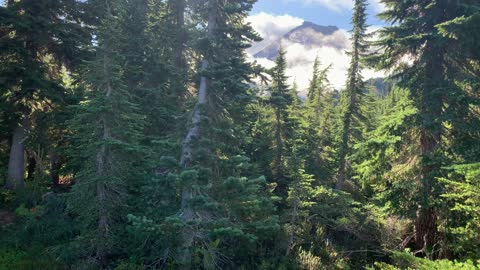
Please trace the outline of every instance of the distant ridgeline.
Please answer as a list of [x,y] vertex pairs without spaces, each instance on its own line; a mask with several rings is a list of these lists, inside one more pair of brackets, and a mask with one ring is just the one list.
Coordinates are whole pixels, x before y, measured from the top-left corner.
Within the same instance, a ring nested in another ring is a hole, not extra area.
[[339,28],[335,26],[322,26],[314,24],[315,23],[305,21],[303,24],[291,30],[280,38],[272,42],[263,49],[258,52],[253,56],[256,58],[266,58],[273,61],[278,54],[279,48],[287,42],[294,43],[298,43],[310,48],[313,47],[319,47],[326,46],[333,47],[339,49],[345,49],[344,44],[339,43],[334,40],[326,38],[325,37],[333,35]]

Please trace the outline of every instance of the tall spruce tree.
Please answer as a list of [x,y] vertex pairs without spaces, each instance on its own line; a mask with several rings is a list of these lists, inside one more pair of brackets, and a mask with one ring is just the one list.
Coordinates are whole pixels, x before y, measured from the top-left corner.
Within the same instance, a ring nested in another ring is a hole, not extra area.
[[314,62],[312,78],[310,82],[306,103],[304,107],[305,117],[308,124],[308,137],[305,142],[308,146],[309,154],[306,158],[306,168],[308,172],[315,175],[317,179],[326,180],[332,178],[331,169],[335,166],[333,161],[335,154],[333,151],[332,137],[334,118],[334,111],[335,101],[332,95],[330,83],[327,76],[330,66],[321,69],[318,55]]
[[296,93],[292,93],[292,88],[288,85],[286,71],[287,67],[286,56],[286,51],[281,47],[275,62],[275,67],[271,69],[272,82],[270,90],[270,104],[274,111],[274,148],[275,156],[272,165],[272,169],[273,175],[277,184],[277,192],[279,196],[286,198],[288,193],[288,181],[286,176],[287,174],[285,167],[286,158],[288,155],[288,145],[287,141],[293,131],[289,123],[290,117],[290,107],[296,103],[297,99]]
[[362,68],[362,59],[366,54],[368,49],[366,32],[367,28],[366,19],[366,12],[367,2],[364,0],[355,0],[354,11],[352,21],[353,27],[351,40],[352,44],[351,59],[346,86],[345,101],[345,107],[342,118],[342,132],[339,153],[339,167],[336,185],[336,189],[341,189],[347,177],[347,157],[350,152],[351,140],[354,135],[353,126],[356,121],[362,121],[363,119],[361,108],[362,99],[364,95],[365,85],[361,74]]
[[[473,66],[463,61],[458,61],[458,42],[441,33],[437,27],[443,24],[454,21],[459,17],[472,14],[478,5],[473,2],[464,4],[457,1],[400,1],[383,0],[387,8],[380,16],[395,25],[382,29],[379,45],[384,49],[384,53],[371,59],[380,67],[394,70],[394,74],[399,80],[399,85],[410,90],[418,113],[416,125],[419,130],[418,141],[420,148],[419,172],[417,176],[419,181],[419,185],[415,223],[415,247],[418,253],[436,256],[441,256],[440,248],[442,240],[438,230],[439,201],[440,187],[437,178],[443,175],[441,167],[450,162],[451,155],[447,155],[448,137],[456,138],[462,127],[469,128],[464,125],[470,117],[465,118],[473,107],[469,105],[472,99],[467,95],[468,89],[459,84],[459,80],[472,71]],[[413,63],[405,63],[406,58],[411,59]]]
[[[267,229],[276,230],[275,216],[268,215],[268,209],[272,207],[266,188],[264,178],[248,172],[249,162],[239,147],[233,147],[233,140],[240,140],[234,132],[243,132],[237,125],[242,121],[246,106],[254,100],[248,83],[254,71],[253,67],[247,63],[244,49],[249,47],[252,40],[259,40],[249,24],[244,21],[254,2],[250,0],[238,1],[227,1],[209,0],[200,2],[196,7],[207,26],[199,44],[203,59],[200,65],[200,82],[198,86],[197,98],[186,133],[181,146],[179,183],[181,192],[179,217],[182,225],[179,242],[179,255],[175,261],[179,267],[187,269],[198,267],[200,260],[204,267],[208,268],[220,263],[218,254],[226,253],[231,257],[231,261],[223,262],[226,267],[236,261],[239,255],[253,251],[246,248],[260,239],[268,237]],[[214,246],[223,247],[223,250],[216,250]]]
[[310,85],[309,85],[306,104],[310,111],[309,117],[311,117],[315,125],[320,126],[320,121],[322,113],[323,106],[322,102],[324,102],[325,96],[327,91],[330,86],[327,76],[331,66],[329,66],[323,69],[320,69],[320,61],[317,55],[314,62],[312,79],[310,81]]
[[133,95],[123,79],[125,63],[125,56],[121,54],[124,20],[130,16],[126,1],[120,0],[105,1],[101,7],[105,13],[101,17],[101,23],[96,32],[95,59],[86,64],[83,81],[87,96],[84,101],[75,108],[76,114],[71,123],[71,127],[74,132],[74,142],[75,150],[72,154],[73,161],[81,169],[75,177],[75,183],[68,199],[68,208],[75,216],[81,228],[80,233],[76,241],[79,247],[77,259],[85,259],[81,264],[89,264],[107,267],[113,254],[118,254],[119,243],[118,239],[123,229],[121,225],[125,220],[127,207],[126,202],[127,190],[131,180],[138,176],[139,167],[138,163],[139,140],[142,129],[143,118],[138,113],[138,108],[133,101]]

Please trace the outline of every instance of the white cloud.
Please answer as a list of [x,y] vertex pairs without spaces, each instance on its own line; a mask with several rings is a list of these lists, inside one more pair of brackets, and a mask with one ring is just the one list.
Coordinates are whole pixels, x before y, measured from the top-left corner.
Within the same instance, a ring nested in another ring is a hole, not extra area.
[[378,12],[382,12],[385,11],[386,7],[385,4],[382,3],[381,0],[371,0],[369,1],[372,6],[373,6],[374,10]]
[[[288,15],[276,16],[265,13],[261,13],[250,17],[249,20],[254,28],[265,38],[265,41],[255,44],[253,49],[247,50],[252,60],[252,55],[262,49],[271,42],[280,42],[286,51],[287,67],[287,74],[291,83],[296,81],[299,87],[300,95],[304,96],[313,72],[313,63],[317,55],[321,62],[323,68],[331,64],[331,68],[328,77],[333,88],[340,90],[344,88],[350,59],[346,52],[350,48],[349,33],[345,30],[340,29],[331,35],[325,36],[310,33],[308,29],[300,34],[298,38],[293,37],[294,43],[290,40],[282,39],[281,36],[302,23],[302,19],[293,17]],[[365,79],[384,76],[384,72],[376,72],[367,68],[363,73]],[[265,58],[255,58],[258,63],[266,68],[270,68],[274,66],[274,62]],[[372,26],[369,31],[377,30],[380,27]],[[303,39],[308,39],[308,42],[302,42]],[[319,38],[323,40],[315,40]]]
[[295,17],[288,15],[276,16],[263,12],[258,14],[254,15],[248,17],[247,21],[251,23],[252,27],[261,35],[264,40],[255,44],[246,51],[249,53],[254,54],[272,42],[277,40],[286,33],[290,30],[297,26],[301,25],[304,21],[303,19]]
[[[353,0],[285,0],[283,1],[290,2],[300,2],[306,5],[315,4],[321,5],[329,9],[334,11],[339,12],[346,10],[349,10],[353,8],[354,2]],[[380,12],[384,10],[385,8],[384,4],[379,0],[369,0],[369,5],[371,5],[376,12]]]

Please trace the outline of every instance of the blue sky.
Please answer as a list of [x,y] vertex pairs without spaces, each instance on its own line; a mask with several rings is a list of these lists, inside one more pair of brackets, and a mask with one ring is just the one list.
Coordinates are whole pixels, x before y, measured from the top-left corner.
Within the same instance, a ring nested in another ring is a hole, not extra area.
[[[275,15],[283,15],[287,14],[292,16],[301,18],[307,21],[310,21],[320,25],[334,25],[344,29],[350,29],[351,10],[351,6],[354,0],[259,0],[255,5],[251,15],[263,12]],[[370,3],[368,10],[368,24],[373,25],[384,25],[384,23],[375,16],[382,9],[378,1],[372,0]]]

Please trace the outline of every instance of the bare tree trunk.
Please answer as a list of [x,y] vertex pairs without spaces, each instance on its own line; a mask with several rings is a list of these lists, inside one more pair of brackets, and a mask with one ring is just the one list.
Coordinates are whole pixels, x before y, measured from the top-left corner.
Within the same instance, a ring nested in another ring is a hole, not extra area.
[[[191,126],[186,135],[182,143],[182,150],[181,154],[180,165],[183,168],[190,168],[193,157],[193,146],[194,140],[199,138],[201,135],[200,125],[202,116],[202,110],[204,110],[208,102],[208,92],[209,80],[204,74],[200,80],[200,84],[198,92],[197,101],[192,114],[191,122]],[[190,269],[192,257],[191,254],[191,248],[195,239],[196,233],[194,229],[186,225],[181,233],[182,241],[182,257],[181,259],[182,269]],[[192,208],[189,204],[195,192],[191,186],[185,186],[182,191],[181,198],[181,211],[180,216],[185,225],[196,219],[198,214]],[[213,40],[216,29],[217,11],[216,0],[209,0],[208,5],[210,13],[208,19],[208,30],[207,34],[209,39]],[[201,73],[205,72],[209,68],[211,55],[205,54],[202,62]]]
[[14,128],[11,146],[9,159],[7,179],[5,187],[12,190],[22,190],[25,186],[24,176],[25,172],[25,142],[27,130],[29,129],[29,122],[27,118],[24,118],[21,124]]

